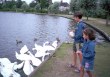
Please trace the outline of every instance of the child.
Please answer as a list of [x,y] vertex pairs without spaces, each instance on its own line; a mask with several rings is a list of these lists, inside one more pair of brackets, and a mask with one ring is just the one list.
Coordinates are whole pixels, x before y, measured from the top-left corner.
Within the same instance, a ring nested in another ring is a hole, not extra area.
[[88,28],[86,28],[83,32],[84,44],[83,42],[82,53],[82,61],[80,73],[80,77],[84,77],[84,69],[86,71],[89,76],[89,77],[93,77],[92,71],[93,71],[94,64],[95,50],[95,40],[94,42],[95,38],[95,35],[93,30]]
[[[83,16],[81,12],[75,12],[74,16],[74,20],[75,20],[77,24],[76,24],[74,32],[73,30],[74,34],[74,38],[73,36],[74,41],[73,46],[73,62],[70,66],[69,64],[69,67],[75,67],[75,69],[76,67],[75,72],[79,72],[80,70],[79,71],[79,66],[77,66],[76,62],[77,64],[77,53],[75,53],[81,49],[81,44],[82,44],[84,39],[83,38],[83,30],[85,29],[85,25],[82,20],[82,16]],[[82,55],[78,53],[79,59],[80,57],[80,61],[81,63]]]

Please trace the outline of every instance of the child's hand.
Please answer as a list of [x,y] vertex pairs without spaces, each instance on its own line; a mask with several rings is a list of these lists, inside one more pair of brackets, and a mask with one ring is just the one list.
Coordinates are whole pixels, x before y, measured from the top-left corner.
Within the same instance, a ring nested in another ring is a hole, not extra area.
[[72,31],[70,31],[69,34],[70,37],[74,37],[74,32]]
[[78,50],[76,53],[78,54],[82,54],[82,52]]

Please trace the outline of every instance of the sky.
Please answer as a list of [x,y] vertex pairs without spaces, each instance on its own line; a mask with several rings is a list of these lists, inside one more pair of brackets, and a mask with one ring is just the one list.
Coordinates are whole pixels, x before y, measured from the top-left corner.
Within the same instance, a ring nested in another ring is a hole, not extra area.
[[[25,1],[29,4],[32,0],[23,0],[21,1]],[[52,0],[52,2],[56,2],[54,1],[60,2],[62,0]],[[70,0],[63,0],[63,2],[67,2],[70,3]]]

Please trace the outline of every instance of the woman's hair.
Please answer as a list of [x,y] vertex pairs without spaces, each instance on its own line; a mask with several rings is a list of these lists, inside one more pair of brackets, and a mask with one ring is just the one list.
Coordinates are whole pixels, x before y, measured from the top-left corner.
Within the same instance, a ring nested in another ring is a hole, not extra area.
[[89,37],[89,40],[95,40],[95,34],[94,30],[90,28],[85,28],[87,29],[84,29],[83,33]]

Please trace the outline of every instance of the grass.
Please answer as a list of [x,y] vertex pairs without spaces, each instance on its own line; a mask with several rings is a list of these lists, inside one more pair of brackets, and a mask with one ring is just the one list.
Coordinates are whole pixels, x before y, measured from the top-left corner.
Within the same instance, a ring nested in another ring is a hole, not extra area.
[[110,77],[110,43],[105,43],[102,45],[97,45],[96,48],[96,54],[95,67],[95,74],[99,77]]

